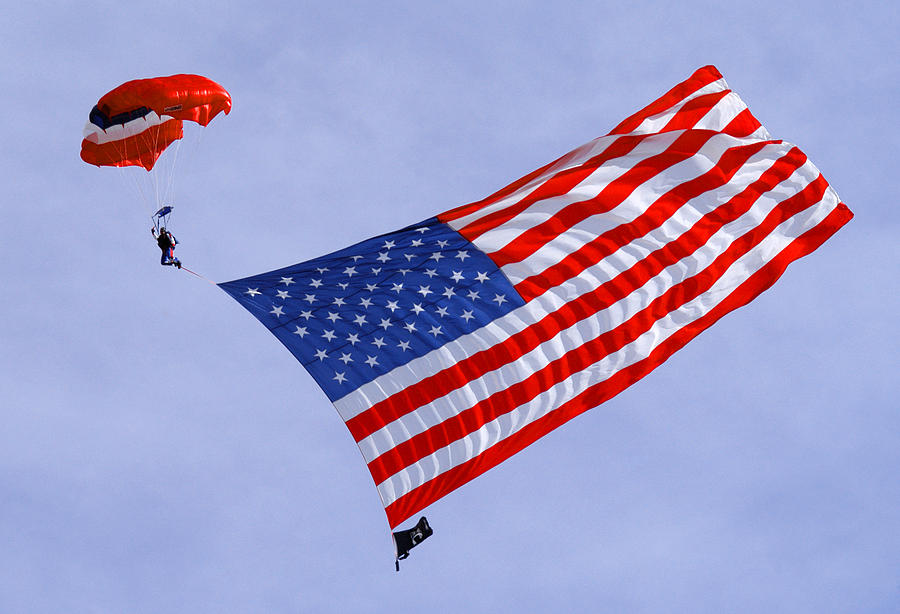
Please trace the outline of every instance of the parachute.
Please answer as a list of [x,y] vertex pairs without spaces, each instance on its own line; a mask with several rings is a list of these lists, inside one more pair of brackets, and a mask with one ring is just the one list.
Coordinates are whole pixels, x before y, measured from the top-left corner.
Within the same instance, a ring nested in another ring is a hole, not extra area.
[[170,76],[133,80],[122,84],[102,96],[90,112],[83,134],[80,157],[87,163],[99,166],[119,167],[117,174],[126,184],[130,183],[139,201],[143,202],[150,215],[154,228],[158,231],[172,211],[178,151],[185,133],[185,121],[190,122],[192,137],[184,140],[195,148],[199,146],[201,132],[219,113],[230,113],[232,103],[231,96],[221,85],[204,76],[189,74],[179,74]]
[[99,166],[141,166],[150,172],[164,150],[175,141],[183,137],[183,119],[205,126],[220,112],[229,113],[232,105],[229,93],[219,84],[203,76],[187,74],[128,81],[102,96],[90,113],[84,132],[80,157],[86,162]]

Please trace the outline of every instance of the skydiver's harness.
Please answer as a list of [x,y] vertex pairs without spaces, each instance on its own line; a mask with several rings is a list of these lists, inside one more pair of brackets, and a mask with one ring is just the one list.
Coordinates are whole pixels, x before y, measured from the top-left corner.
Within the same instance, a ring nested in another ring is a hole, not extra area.
[[173,246],[173,243],[168,232],[160,232],[157,236],[157,243],[160,248],[164,251],[166,251]]
[[161,231],[157,236],[157,243],[160,248],[165,252],[167,252],[174,247],[177,243],[177,241],[171,233],[167,231]]

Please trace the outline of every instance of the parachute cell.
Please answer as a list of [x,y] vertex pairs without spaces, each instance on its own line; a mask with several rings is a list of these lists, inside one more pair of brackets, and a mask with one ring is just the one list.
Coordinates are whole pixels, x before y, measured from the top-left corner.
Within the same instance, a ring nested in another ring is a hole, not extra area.
[[169,145],[183,136],[183,120],[193,121],[205,127],[219,112],[229,113],[232,105],[229,93],[218,83],[200,75],[181,74],[171,76],[129,81],[106,93],[91,111],[82,142],[81,157],[85,162],[101,166],[140,166],[150,171],[161,154]]

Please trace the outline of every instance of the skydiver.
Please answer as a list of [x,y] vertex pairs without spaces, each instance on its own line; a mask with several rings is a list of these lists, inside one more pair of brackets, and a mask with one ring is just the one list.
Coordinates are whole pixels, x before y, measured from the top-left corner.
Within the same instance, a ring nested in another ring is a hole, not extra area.
[[155,227],[151,227],[151,233],[156,240],[157,244],[162,251],[160,262],[161,265],[173,265],[180,270],[182,264],[178,259],[174,257],[174,253],[175,245],[179,244],[171,232],[167,231],[165,227],[160,227],[158,234]]

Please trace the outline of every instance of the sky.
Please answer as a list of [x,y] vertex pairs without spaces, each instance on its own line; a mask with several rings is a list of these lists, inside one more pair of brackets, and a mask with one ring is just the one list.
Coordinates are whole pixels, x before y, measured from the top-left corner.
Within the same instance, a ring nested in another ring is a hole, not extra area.
[[[898,4],[881,2],[301,2],[81,3],[36,1],[3,5],[0,31],[4,248],[0,335],[0,611],[37,613],[372,612],[900,612],[900,452],[898,290],[900,218],[889,191],[898,158]],[[298,362],[242,307],[209,282],[158,264],[159,252],[148,231],[150,207],[125,172],[83,164],[78,155],[86,115],[102,94],[129,79],[186,72],[205,74],[227,87],[235,101],[178,160],[173,223],[184,264],[211,280],[226,281],[307,260],[481,198],[612,127],[706,64],[715,65],[773,135],[801,146],[856,215],[850,223],[752,303],[728,315],[644,379],[424,510],[436,532],[395,573],[389,528],[371,477],[340,417]]]

